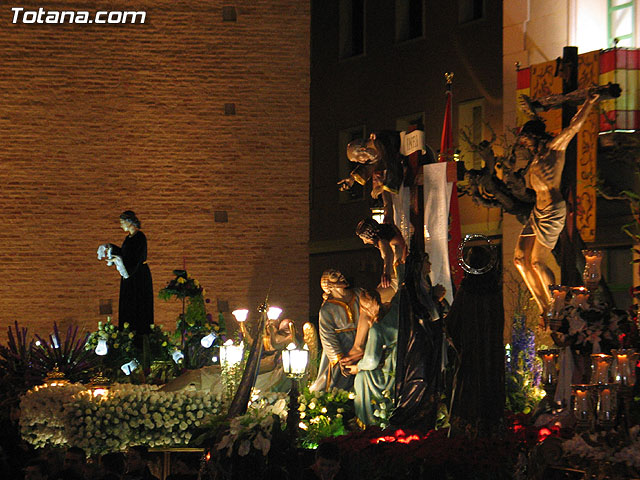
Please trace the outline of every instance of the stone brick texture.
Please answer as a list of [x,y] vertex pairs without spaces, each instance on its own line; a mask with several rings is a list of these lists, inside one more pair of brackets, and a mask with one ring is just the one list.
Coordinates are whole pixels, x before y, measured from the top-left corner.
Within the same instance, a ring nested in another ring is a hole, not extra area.
[[[230,308],[256,308],[269,292],[269,303],[283,307],[285,316],[302,323],[308,316],[309,130],[309,1],[294,0],[244,0],[235,2],[208,0],[156,0],[96,2],[46,1],[0,3],[0,292],[0,340],[6,340],[7,327],[16,320],[31,331],[48,335],[55,320],[63,328],[77,323],[85,332],[96,329],[100,300],[111,300],[117,318],[119,274],[96,259],[96,248],[103,242],[121,243],[125,239],[117,218],[124,209],[136,210],[149,243],[148,256],[156,294],[173,276],[172,269],[185,268],[205,286],[209,312],[217,315],[218,301],[228,302]],[[146,10],[145,25],[12,24],[12,5],[34,10]],[[155,301],[155,319],[158,324],[173,328],[180,309],[178,301]],[[237,21],[223,22],[223,5],[236,7]],[[227,211],[228,222],[214,222],[214,213]],[[225,115],[225,104],[235,103],[235,115]]]

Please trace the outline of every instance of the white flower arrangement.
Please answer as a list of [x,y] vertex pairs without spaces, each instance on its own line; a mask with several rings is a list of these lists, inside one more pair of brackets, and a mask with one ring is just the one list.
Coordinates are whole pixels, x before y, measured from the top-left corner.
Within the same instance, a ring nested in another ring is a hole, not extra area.
[[36,447],[48,445],[72,445],[80,447],[91,454],[122,450],[131,445],[143,444],[152,447],[187,445],[192,437],[193,431],[201,425],[206,416],[221,413],[222,405],[220,399],[207,392],[181,391],[177,392],[163,392],[152,386],[144,385],[114,384],[102,395],[96,395],[84,385],[73,384],[60,387],[36,388],[29,391],[21,399],[21,427],[23,438]]
[[264,456],[269,453],[276,418],[280,418],[280,424],[283,425],[287,415],[287,405],[286,394],[280,393],[267,393],[266,395],[251,403],[245,415],[239,416],[230,420],[228,431],[216,445],[216,449],[220,451],[226,451],[226,456],[230,458],[234,451],[241,457],[247,456],[253,448]]
[[38,448],[48,445],[57,446],[67,445],[67,440],[63,418],[63,405],[70,397],[87,388],[81,385],[74,384],[59,386],[50,386],[46,384],[34,388],[22,396],[20,405],[21,411],[20,423],[23,438],[28,442]]
[[377,419],[377,425],[384,429],[388,427],[390,418],[393,412],[393,408],[394,404],[391,394],[388,390],[383,390],[381,398],[375,398],[371,400],[374,406],[374,410],[373,414]]
[[299,397],[299,405],[298,409],[300,418],[299,428],[306,432],[301,443],[307,448],[315,448],[321,439],[346,433],[345,426],[355,415],[353,401],[355,393],[335,388],[328,391],[311,391],[304,389]]
[[637,425],[630,428],[629,433],[630,441],[624,443],[624,446],[618,444],[614,445],[610,445],[603,439],[602,434],[589,434],[589,444],[581,435],[576,435],[570,439],[566,440],[562,443],[564,457],[577,456],[592,462],[607,462],[613,464],[623,464],[630,468],[636,469],[640,469],[640,426]]

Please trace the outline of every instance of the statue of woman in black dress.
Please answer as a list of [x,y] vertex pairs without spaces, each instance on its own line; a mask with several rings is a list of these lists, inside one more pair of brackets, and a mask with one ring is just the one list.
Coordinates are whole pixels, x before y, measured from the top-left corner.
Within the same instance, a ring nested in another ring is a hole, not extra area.
[[127,210],[120,215],[120,226],[128,234],[121,247],[111,244],[104,245],[106,252],[106,258],[109,263],[116,263],[121,276],[118,316],[119,320],[119,328],[122,329],[125,322],[129,324],[132,331],[139,335],[150,333],[150,326],[154,323],[152,278],[147,262],[147,242],[146,237],[140,229],[141,223],[133,211]]

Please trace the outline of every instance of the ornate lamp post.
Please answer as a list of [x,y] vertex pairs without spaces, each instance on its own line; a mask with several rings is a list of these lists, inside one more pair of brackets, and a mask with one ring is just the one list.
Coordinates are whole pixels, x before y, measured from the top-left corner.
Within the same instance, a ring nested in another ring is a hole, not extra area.
[[248,340],[249,338],[248,332],[246,328],[246,324],[245,323],[247,319],[249,311],[248,309],[235,309],[232,313],[239,325],[243,338]]
[[306,345],[302,348],[298,348],[295,343],[290,343],[282,353],[282,361],[284,373],[291,379],[291,388],[289,392],[289,401],[287,421],[287,429],[293,443],[295,443],[297,430],[300,420],[298,408],[299,404],[298,400],[299,392],[298,382],[305,374],[309,358],[309,351]]

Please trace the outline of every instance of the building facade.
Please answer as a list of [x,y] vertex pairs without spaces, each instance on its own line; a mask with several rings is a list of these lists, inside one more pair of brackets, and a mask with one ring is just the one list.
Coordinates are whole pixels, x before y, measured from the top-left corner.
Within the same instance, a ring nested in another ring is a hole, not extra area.
[[[100,303],[111,304],[117,320],[119,274],[96,259],[97,245],[106,242],[120,244],[125,236],[118,224],[119,213],[130,208],[138,214],[149,243],[148,259],[156,293],[174,276],[172,270],[185,267],[205,287],[209,314],[225,313],[237,308],[256,309],[269,292],[269,301],[282,307],[287,318],[303,320],[308,317],[309,39],[310,3],[298,0],[256,0],[231,2],[192,0],[177,2],[163,0],[135,2],[136,10],[147,12],[144,24],[77,24],[13,23],[12,4],[0,5],[0,88],[3,97],[0,118],[0,269],[5,280],[0,287],[0,336],[14,320],[38,333],[49,334],[54,320],[62,327],[75,324],[88,331],[96,329]],[[180,311],[179,302],[155,301],[155,322],[172,328]],[[85,7],[65,1],[19,4],[27,11],[75,11]],[[94,5],[95,10],[124,11],[133,8],[129,1]]]
[[[351,140],[378,130],[405,130],[412,124],[424,129],[427,143],[435,150],[439,150],[445,106],[445,72],[453,72],[453,118],[454,144],[460,147],[463,161],[469,165],[480,162],[458,139],[458,129],[467,128],[473,141],[502,130],[502,42],[501,38],[502,2],[490,0],[458,0],[444,4],[428,0],[337,0],[312,2],[311,85],[311,120],[312,152],[310,230],[310,313],[316,315],[321,303],[320,275],[325,268],[338,268],[357,286],[376,287],[381,266],[377,250],[365,247],[354,233],[357,222],[371,214],[370,188],[356,188],[349,192],[339,192],[336,183],[348,175],[352,166],[345,156],[345,145]],[[460,206],[463,233],[483,233],[500,238],[501,212],[477,207],[468,197],[461,197]]]
[[[563,55],[563,46],[576,46],[580,55],[619,47],[619,54],[610,51],[604,61],[609,62],[616,56],[625,59],[609,66],[601,65],[601,82],[613,81],[621,84],[624,91],[618,103],[618,110],[637,111],[640,98],[637,57],[638,53],[626,54],[626,49],[640,48],[640,10],[637,0],[568,0],[558,1],[536,0],[503,1],[503,122],[506,127],[518,124],[516,103],[517,91],[517,69],[554,61]],[[630,304],[629,288],[640,283],[636,272],[632,268],[632,239],[622,231],[622,226],[632,221],[629,208],[624,202],[608,200],[598,195],[595,210],[596,227],[593,237],[586,239],[589,247],[604,249],[603,272],[617,305],[624,308]],[[626,142],[638,137],[637,120],[632,120],[622,127],[622,117],[610,129],[600,128],[597,143],[597,173],[589,182],[595,188],[598,176],[626,189],[640,191],[637,179],[609,160],[608,150],[614,138]],[[513,250],[521,225],[513,218],[505,217],[503,227],[504,265],[510,267],[510,254]],[[607,104],[601,109],[612,109]],[[507,301],[504,307],[511,308]],[[627,57],[633,61],[626,62]]]

